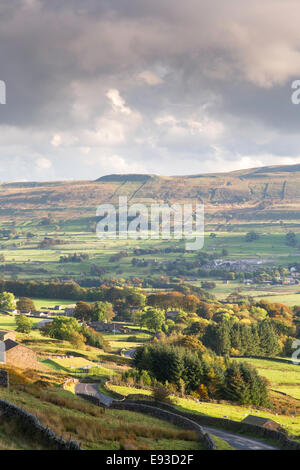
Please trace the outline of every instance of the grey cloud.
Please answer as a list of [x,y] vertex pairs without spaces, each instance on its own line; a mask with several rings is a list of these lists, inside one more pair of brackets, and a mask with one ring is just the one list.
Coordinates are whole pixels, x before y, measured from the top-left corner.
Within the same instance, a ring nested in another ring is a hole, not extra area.
[[[273,165],[288,157],[297,159],[300,154],[298,147],[300,108],[290,103],[290,81],[300,77],[300,34],[297,20],[300,7],[298,1],[254,0],[241,8],[239,0],[190,0],[184,3],[177,0],[59,0],[12,0],[0,5],[0,46],[1,79],[7,83],[7,104],[0,107],[0,159],[1,179],[30,178],[54,179],[64,174],[65,178],[94,177],[96,171],[110,172],[114,154],[123,162],[123,171],[138,168],[158,173],[167,173],[172,160],[172,173],[210,171],[215,162],[222,162],[222,169],[230,168],[245,155],[245,164],[257,163],[267,164],[273,155]],[[107,96],[108,89],[117,89],[131,113],[126,116],[112,108]],[[152,87],[138,79],[138,75],[147,70],[161,78]],[[164,115],[174,117],[174,124],[159,125],[156,120]],[[52,161],[51,167],[36,167],[37,157]],[[57,147],[53,145],[53,137],[60,134]],[[213,133],[212,127],[222,127],[222,132]],[[118,131],[121,138],[111,138]],[[6,126],[15,130],[9,133]]]

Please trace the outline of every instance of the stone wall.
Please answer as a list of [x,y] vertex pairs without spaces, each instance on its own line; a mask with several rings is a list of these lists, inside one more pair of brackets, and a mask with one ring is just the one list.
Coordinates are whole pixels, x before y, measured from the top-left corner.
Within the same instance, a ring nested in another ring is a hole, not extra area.
[[82,450],[76,441],[66,441],[57,435],[49,428],[41,424],[36,416],[21,408],[11,403],[4,400],[0,400],[0,412],[2,412],[2,418],[8,417],[18,419],[21,428],[24,433],[25,434],[38,440],[49,448],[57,450]]
[[37,366],[37,357],[35,352],[28,348],[20,344],[6,351],[6,364],[14,366],[20,368],[26,368],[35,369]]
[[9,376],[8,371],[4,370],[5,369],[0,369],[0,386],[5,387],[9,387]]

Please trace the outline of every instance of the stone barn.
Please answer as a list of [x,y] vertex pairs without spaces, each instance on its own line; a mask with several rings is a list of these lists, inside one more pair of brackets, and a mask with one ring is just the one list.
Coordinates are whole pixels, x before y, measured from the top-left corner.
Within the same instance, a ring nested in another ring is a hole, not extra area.
[[10,339],[14,341],[16,341],[16,335],[15,331],[12,331],[0,330],[0,341],[4,341],[8,339]]
[[10,337],[7,338],[5,334],[0,337],[0,363],[13,366],[19,368],[27,368],[34,369],[38,367],[37,357],[36,353],[27,347],[17,342]]
[[241,421],[245,423],[262,427],[268,429],[272,430],[281,431],[282,429],[280,425],[276,422],[271,419],[267,418],[265,418],[253,415],[249,415]]

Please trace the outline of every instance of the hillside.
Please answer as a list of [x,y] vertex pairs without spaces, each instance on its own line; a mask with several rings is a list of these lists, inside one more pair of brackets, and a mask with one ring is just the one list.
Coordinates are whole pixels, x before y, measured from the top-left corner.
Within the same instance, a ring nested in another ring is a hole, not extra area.
[[207,218],[218,222],[239,221],[297,221],[300,217],[300,164],[288,166],[274,166],[235,171],[227,173],[221,173],[166,177],[146,174],[112,175],[103,176],[94,181],[69,181],[42,183],[38,182],[4,183],[0,184],[0,219],[7,220],[12,218],[41,218],[46,216],[50,213],[59,220],[73,219],[85,217],[93,217],[97,206],[101,203],[106,202],[117,203],[120,195],[126,195],[131,203],[138,202],[149,204],[156,202],[172,203],[177,202],[196,202],[205,204]]

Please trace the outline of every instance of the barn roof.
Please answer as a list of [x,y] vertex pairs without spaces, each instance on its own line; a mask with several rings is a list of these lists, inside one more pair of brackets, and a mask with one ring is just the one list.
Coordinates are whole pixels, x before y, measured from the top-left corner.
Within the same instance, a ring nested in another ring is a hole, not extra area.
[[6,351],[8,351],[19,345],[19,343],[17,343],[17,342],[10,339],[8,339],[4,341]]
[[253,415],[248,415],[247,417],[242,420],[242,422],[259,426],[262,426],[267,423],[272,422],[276,422],[271,419],[257,416]]

